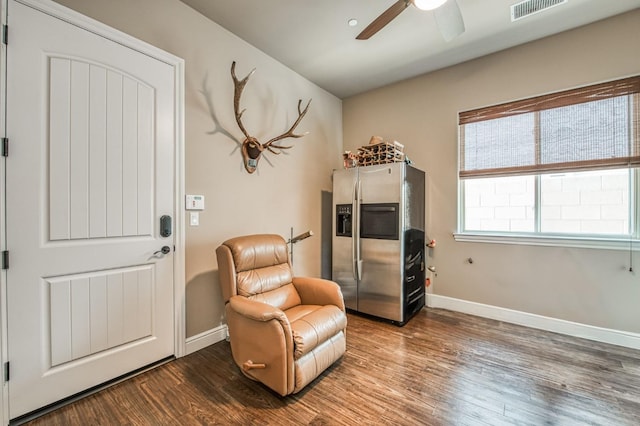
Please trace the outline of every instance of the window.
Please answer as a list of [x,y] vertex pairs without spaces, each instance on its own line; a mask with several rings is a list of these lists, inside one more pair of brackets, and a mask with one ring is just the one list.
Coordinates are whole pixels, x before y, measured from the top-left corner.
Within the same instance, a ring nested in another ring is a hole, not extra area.
[[640,159],[640,76],[459,113],[460,233],[465,234],[484,234],[560,237],[639,238],[635,194],[638,190]]

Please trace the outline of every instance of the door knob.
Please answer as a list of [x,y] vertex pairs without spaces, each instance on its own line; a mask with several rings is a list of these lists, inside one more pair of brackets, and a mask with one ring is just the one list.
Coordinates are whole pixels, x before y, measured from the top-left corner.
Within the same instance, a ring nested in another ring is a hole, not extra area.
[[171,252],[171,250],[169,246],[164,246],[161,248],[162,249],[155,252],[154,251],[154,256],[156,256],[160,254],[167,254]]

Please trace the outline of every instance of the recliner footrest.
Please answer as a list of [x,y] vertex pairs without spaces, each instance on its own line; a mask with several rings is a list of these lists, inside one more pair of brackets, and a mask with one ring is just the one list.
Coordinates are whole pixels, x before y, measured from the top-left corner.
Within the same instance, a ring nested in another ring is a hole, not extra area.
[[291,323],[291,327],[294,341],[294,358],[299,359],[312,350],[335,335],[346,327],[347,321],[345,313],[336,306],[329,305],[321,307]]

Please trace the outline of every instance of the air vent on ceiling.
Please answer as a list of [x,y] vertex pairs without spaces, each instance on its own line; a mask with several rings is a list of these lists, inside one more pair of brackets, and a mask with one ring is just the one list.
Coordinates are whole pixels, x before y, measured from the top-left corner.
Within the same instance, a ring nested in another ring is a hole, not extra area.
[[569,0],[525,0],[511,6],[511,20],[512,22],[529,16],[542,11],[550,8],[567,2]]

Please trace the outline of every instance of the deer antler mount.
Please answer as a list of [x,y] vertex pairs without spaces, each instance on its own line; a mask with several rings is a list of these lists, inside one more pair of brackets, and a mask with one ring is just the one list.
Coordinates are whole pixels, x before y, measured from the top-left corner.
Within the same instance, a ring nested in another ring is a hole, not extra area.
[[242,92],[250,77],[255,72],[255,68],[245,77],[240,80],[236,77],[235,70],[236,61],[233,61],[231,68],[231,73],[234,84],[234,108],[236,121],[245,138],[242,143],[241,150],[243,157],[245,170],[250,173],[254,173],[257,168],[258,162],[261,157],[262,153],[266,150],[274,154],[278,155],[284,150],[292,148],[292,146],[284,146],[276,143],[286,138],[301,138],[308,133],[299,134],[293,133],[307,112],[311,102],[311,98],[303,109],[301,110],[302,100],[298,100],[298,117],[288,131],[271,139],[267,143],[262,143],[248,133],[242,122],[242,116],[246,109],[240,110],[240,100]]

